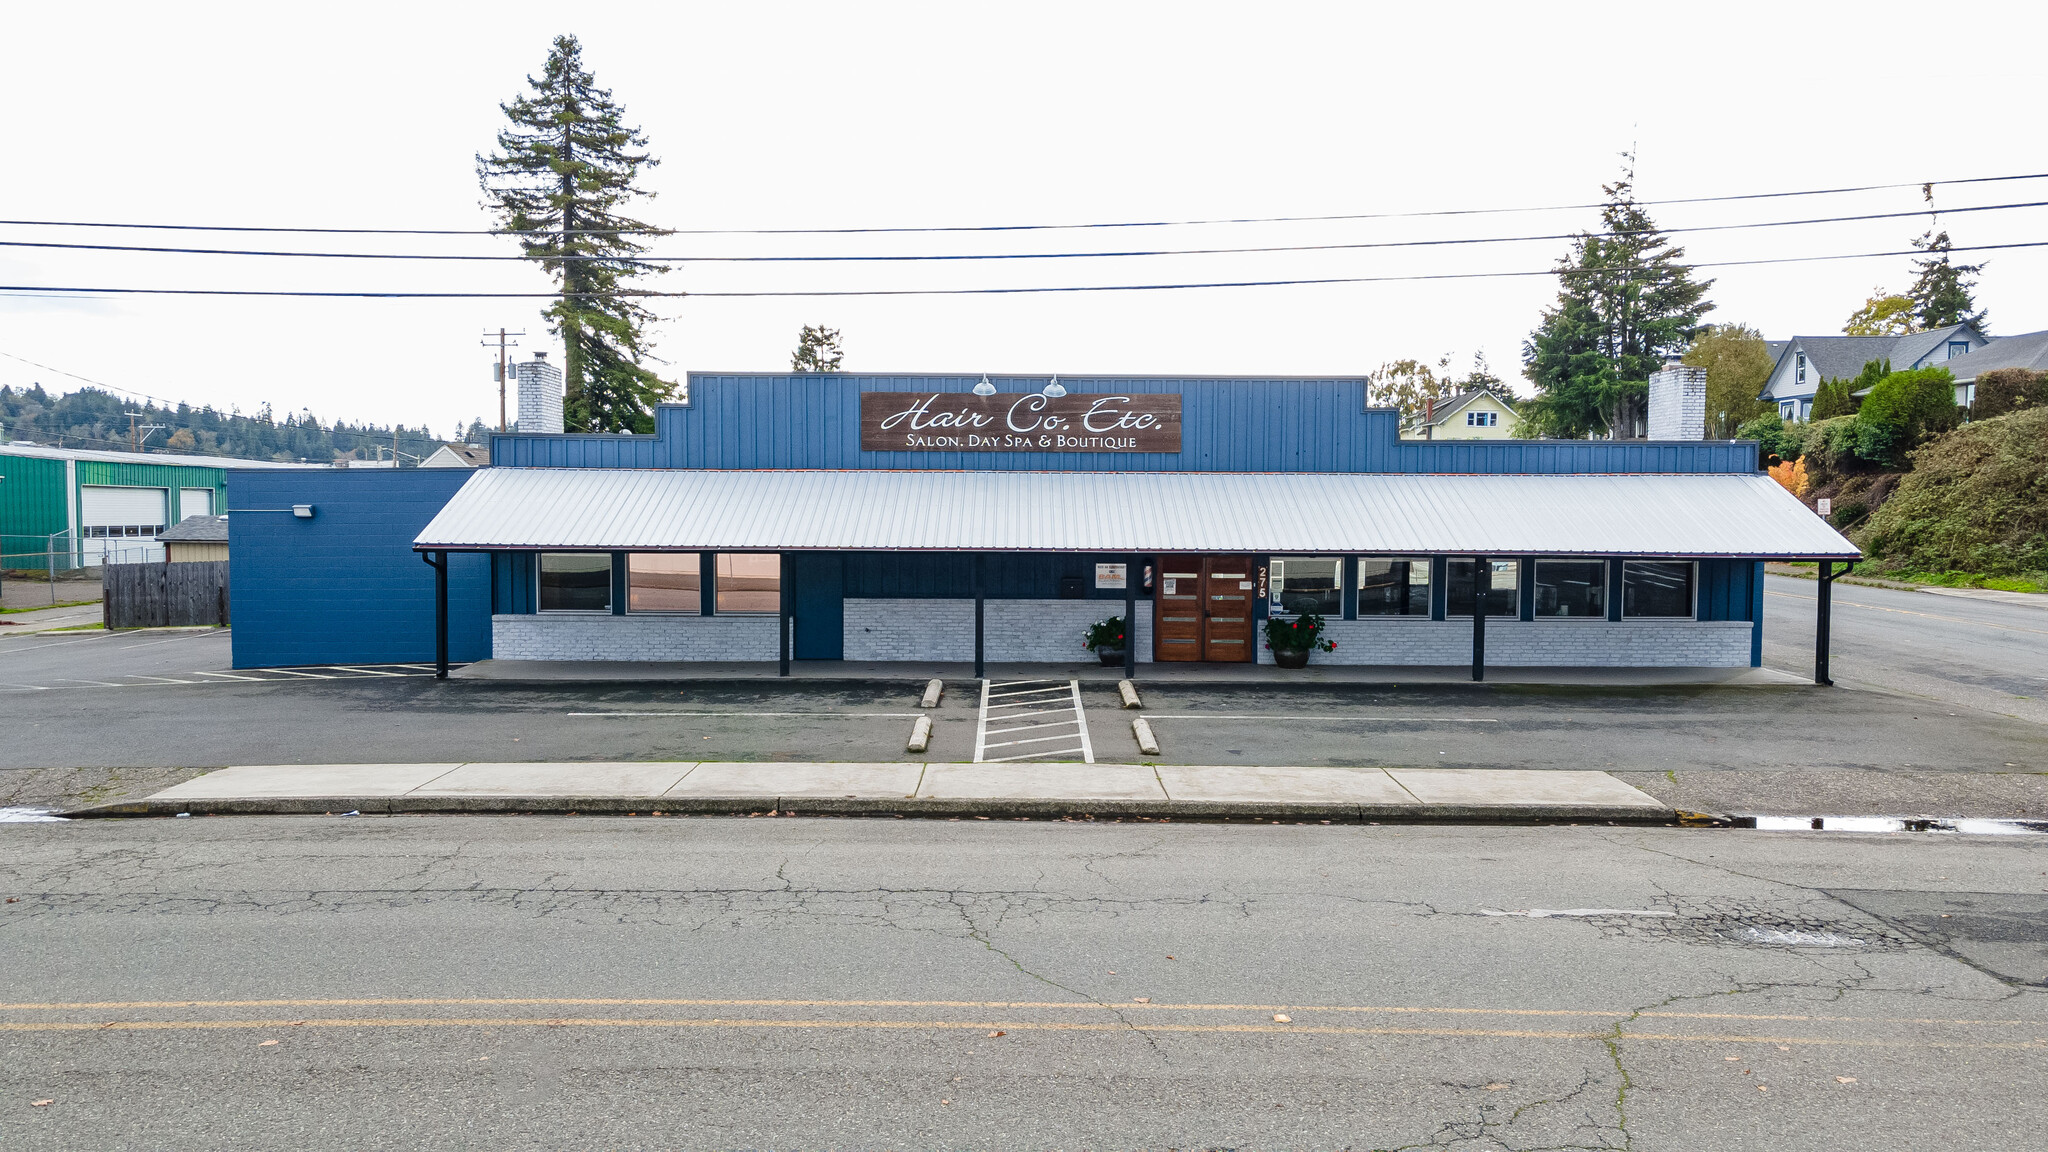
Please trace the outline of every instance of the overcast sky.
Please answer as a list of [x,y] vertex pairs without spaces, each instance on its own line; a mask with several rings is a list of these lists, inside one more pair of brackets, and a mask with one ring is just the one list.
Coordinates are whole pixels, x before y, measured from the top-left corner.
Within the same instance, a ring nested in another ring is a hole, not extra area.
[[[486,228],[473,166],[556,34],[569,31],[660,158],[641,217],[663,226],[716,229],[1077,223],[1406,212],[1585,204],[1637,149],[1639,194],[1648,200],[2048,172],[2041,53],[2048,17],[2037,3],[1926,5],[1054,4],[663,4],[17,5],[10,8],[0,104],[14,110],[0,215],[8,219],[385,228]],[[1022,373],[1363,374],[1388,359],[1488,356],[1498,374],[1519,381],[1520,345],[1556,286],[1544,277],[1016,296],[659,300],[655,350],[672,370],[785,370],[798,327],[814,322],[842,329],[848,370]],[[526,328],[525,351],[547,346],[534,300],[0,299],[0,383],[72,389],[78,376],[172,400],[452,429],[498,408],[482,331]],[[662,289],[710,291],[1125,284],[1546,270],[1567,244],[1541,241],[1385,250],[998,262],[687,265],[659,280]],[[1547,235],[1592,226],[1591,210],[1503,215],[1013,233],[660,239],[661,255],[787,255],[1106,251]],[[522,264],[227,257],[0,248],[0,282],[11,285],[490,291],[544,291],[545,278]],[[1716,322],[1746,321],[1773,336],[1834,333],[1875,285],[1903,289],[1910,262],[1900,257],[1713,269]],[[5,226],[4,239],[378,252],[512,253],[505,238],[273,236]],[[1710,262],[1901,250],[1925,218],[1681,235],[1691,259]],[[1666,228],[1916,210],[1917,188],[1653,209]],[[1979,296],[2000,335],[2048,328],[2048,248],[1990,253]],[[2048,208],[1945,216],[1957,246],[2048,240]],[[1941,208],[2048,199],[2043,179],[1937,189]]]

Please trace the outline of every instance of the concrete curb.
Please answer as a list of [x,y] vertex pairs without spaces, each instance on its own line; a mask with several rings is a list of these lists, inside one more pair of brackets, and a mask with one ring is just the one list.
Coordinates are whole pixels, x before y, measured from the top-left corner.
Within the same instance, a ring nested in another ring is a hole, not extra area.
[[552,796],[418,796],[242,798],[122,801],[61,812],[64,817],[89,819],[227,815],[492,815],[610,815],[639,814],[744,816],[762,814],[1014,819],[1135,818],[1206,820],[1309,820],[1354,823],[1502,823],[1562,821],[1667,824],[1679,822],[1681,814],[1669,808],[1547,803],[1510,805],[1458,804],[1378,805],[1340,802],[1198,801],[1025,797],[967,798],[752,796],[585,797]]

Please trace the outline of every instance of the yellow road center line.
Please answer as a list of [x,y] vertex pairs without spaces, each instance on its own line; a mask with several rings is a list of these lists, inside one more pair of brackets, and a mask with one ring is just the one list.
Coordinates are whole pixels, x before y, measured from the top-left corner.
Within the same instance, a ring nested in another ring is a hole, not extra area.
[[958,1008],[995,1010],[1168,1011],[1219,1011],[1496,1016],[1730,1020],[1864,1024],[2045,1026],[2037,1022],[2021,1020],[1833,1016],[1800,1014],[1766,1014],[1410,1006],[1061,1001],[1057,1002],[883,999],[863,1000],[788,999],[626,998],[303,998],[297,999],[114,1001],[0,1003],[0,1011],[135,1010],[181,1008],[462,1007],[499,1006],[764,1008]]
[[706,1029],[863,1030],[912,1031],[985,1030],[1099,1033],[1131,1031],[1206,1034],[1285,1034],[1565,1040],[1617,1040],[1712,1044],[1792,1044],[1833,1047],[2048,1050],[2048,1041],[1965,1042],[1788,1036],[1716,1035],[1508,1029],[1443,1029],[1274,1024],[1149,1024],[1141,1026],[1112,1023],[1001,1021],[891,1021],[791,1020],[720,1018],[690,1019],[513,1017],[507,1018],[364,1018],[181,1021],[27,1022],[0,1023],[0,1032],[69,1032],[235,1030],[310,1028],[432,1028],[485,1029],[506,1027]]

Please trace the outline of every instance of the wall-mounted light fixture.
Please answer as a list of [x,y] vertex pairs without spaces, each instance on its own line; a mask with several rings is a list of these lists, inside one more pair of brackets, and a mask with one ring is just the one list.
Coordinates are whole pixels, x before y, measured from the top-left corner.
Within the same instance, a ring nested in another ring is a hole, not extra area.
[[305,519],[311,519],[314,515],[314,506],[310,504],[296,504],[292,506],[292,513],[296,518]]
[[1042,390],[1042,394],[1049,398],[1059,398],[1067,394],[1067,390],[1060,384],[1055,375]]
[[980,380],[972,390],[975,395],[984,397],[994,395],[996,391],[995,386],[991,383],[986,374]]

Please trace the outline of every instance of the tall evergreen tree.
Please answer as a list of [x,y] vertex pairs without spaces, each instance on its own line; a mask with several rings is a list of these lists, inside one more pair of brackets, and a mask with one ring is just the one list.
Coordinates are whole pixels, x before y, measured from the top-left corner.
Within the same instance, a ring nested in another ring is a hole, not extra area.
[[1702,326],[1702,317],[1714,306],[1704,298],[1713,281],[1694,281],[1682,248],[1673,246],[1633,197],[1634,155],[1629,154],[1622,179],[1603,187],[1602,231],[1577,235],[1571,252],[1557,267],[1561,283],[1558,300],[1524,343],[1524,374],[1538,389],[1538,397],[1522,405],[1520,426],[1536,434],[1571,438],[1603,433],[1612,439],[1639,436],[1646,417],[1647,377],[1666,360],[1684,351]]
[[839,330],[807,325],[801,328],[797,346],[792,356],[792,372],[822,372],[839,371],[843,360]]
[[1923,197],[1930,207],[1931,222],[1928,231],[1912,243],[1926,255],[1914,261],[1916,280],[1908,292],[1920,330],[1925,331],[1966,323],[1981,329],[1985,328],[1988,312],[1975,306],[1973,290],[1984,265],[1957,265],[1950,262],[1951,241],[1947,231],[1935,228],[1939,218],[1932,211],[1932,184],[1923,185]]
[[593,431],[652,432],[652,406],[672,395],[675,386],[644,365],[643,328],[656,317],[638,302],[642,293],[627,286],[633,278],[665,270],[636,258],[647,250],[636,237],[656,231],[621,212],[633,197],[654,195],[634,184],[642,168],[658,165],[639,129],[625,125],[623,109],[582,64],[580,45],[574,36],[558,36],[539,78],[527,77],[531,92],[500,106],[511,124],[497,134],[498,153],[477,157],[478,176],[490,206],[503,228],[517,235],[524,252],[556,279],[560,299],[543,313],[565,345],[565,422],[569,428]]

